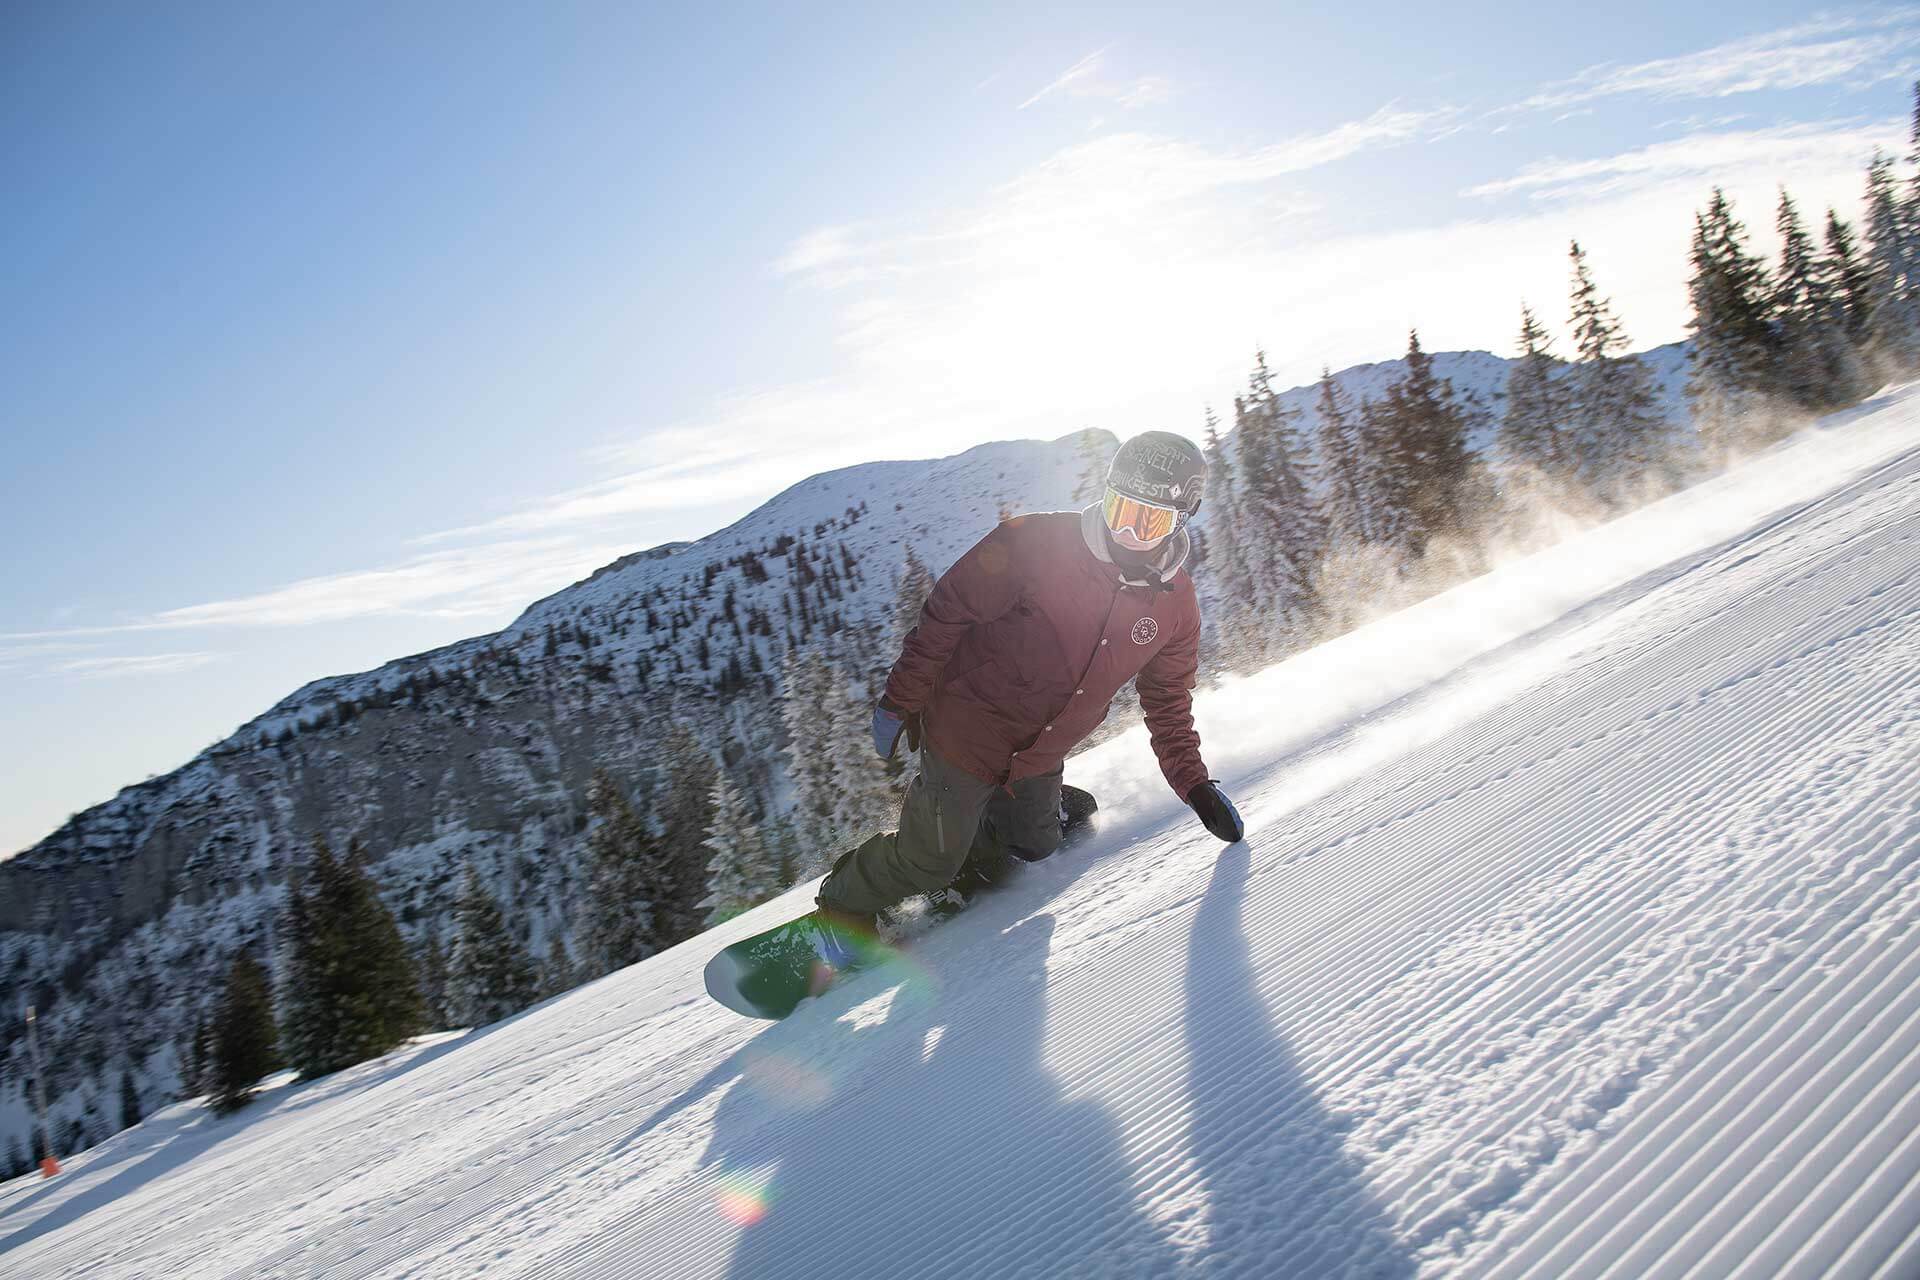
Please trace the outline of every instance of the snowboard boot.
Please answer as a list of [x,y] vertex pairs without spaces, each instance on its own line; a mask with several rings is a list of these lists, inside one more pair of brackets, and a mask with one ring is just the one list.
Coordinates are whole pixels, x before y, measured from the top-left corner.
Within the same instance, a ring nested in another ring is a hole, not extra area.
[[981,893],[1006,881],[1014,868],[1014,858],[1002,848],[986,855],[970,854],[954,878],[942,893],[959,897],[963,906]]

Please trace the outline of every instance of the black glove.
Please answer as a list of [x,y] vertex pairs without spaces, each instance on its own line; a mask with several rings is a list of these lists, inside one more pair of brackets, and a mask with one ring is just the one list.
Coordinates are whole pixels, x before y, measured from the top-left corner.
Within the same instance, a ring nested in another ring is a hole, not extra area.
[[1186,797],[1187,803],[1193,808],[1208,831],[1224,842],[1231,843],[1242,840],[1245,830],[1243,821],[1236,808],[1221,790],[1216,782],[1210,780],[1195,787]]

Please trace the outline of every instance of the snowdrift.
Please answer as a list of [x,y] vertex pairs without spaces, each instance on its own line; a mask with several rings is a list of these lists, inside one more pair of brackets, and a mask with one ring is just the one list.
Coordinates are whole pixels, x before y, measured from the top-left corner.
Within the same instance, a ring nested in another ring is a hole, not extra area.
[[506,1023],[421,1044],[333,1079],[274,1090],[228,1121],[181,1104],[73,1160],[64,1178],[0,1187],[0,1276],[272,1276],[1849,1275],[1920,1275],[1920,453],[1920,393],[1900,388],[1718,479],[1205,698],[1200,723],[1210,760],[1249,818],[1249,841],[1223,850],[1164,792],[1139,734],[1123,735],[1069,766],[1104,801],[1101,833],[781,1025],[745,1022],[704,1000],[698,970],[716,946],[803,909],[805,891]]

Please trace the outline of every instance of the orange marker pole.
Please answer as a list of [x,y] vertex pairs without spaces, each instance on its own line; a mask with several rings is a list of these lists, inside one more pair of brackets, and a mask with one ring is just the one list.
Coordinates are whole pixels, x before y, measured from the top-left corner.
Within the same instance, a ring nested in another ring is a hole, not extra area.
[[43,1157],[39,1165],[44,1179],[60,1174],[61,1168],[54,1156],[51,1144],[51,1133],[47,1118],[44,1074],[41,1066],[37,1043],[36,1022],[36,1008],[29,1004],[26,1013],[27,1037],[36,1084],[36,1099],[42,1143]]

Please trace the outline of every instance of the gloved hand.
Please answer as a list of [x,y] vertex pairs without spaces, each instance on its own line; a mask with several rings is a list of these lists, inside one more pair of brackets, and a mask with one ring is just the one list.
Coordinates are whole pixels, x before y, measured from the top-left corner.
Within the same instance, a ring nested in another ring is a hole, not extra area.
[[874,747],[880,758],[887,759],[894,755],[903,732],[907,737],[910,750],[917,750],[920,736],[918,717],[904,712],[882,697],[874,709],[871,726]]
[[1210,780],[1197,786],[1187,794],[1186,801],[1193,808],[1208,831],[1224,842],[1231,843],[1242,840],[1245,830],[1243,821],[1236,808],[1214,781]]

